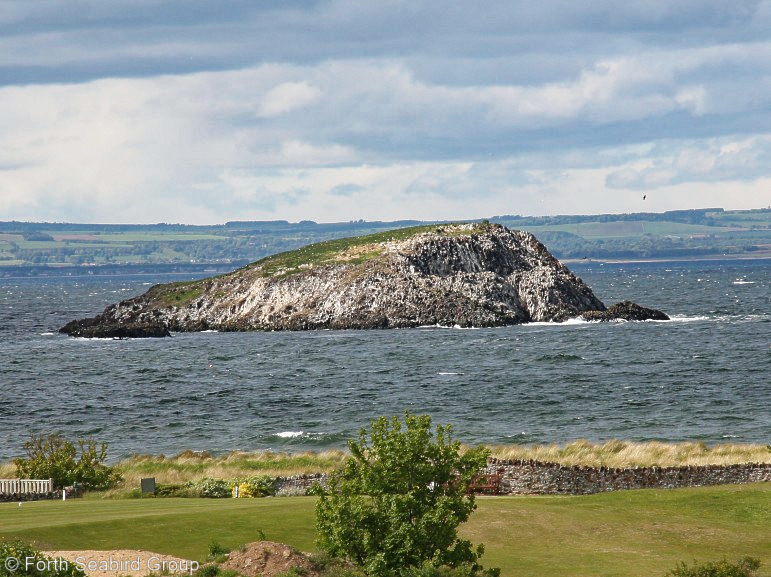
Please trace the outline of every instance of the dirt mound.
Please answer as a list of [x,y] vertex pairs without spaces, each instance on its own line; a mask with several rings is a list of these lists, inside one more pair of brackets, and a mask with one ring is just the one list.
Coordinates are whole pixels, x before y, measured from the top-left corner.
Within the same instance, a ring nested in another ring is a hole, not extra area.
[[319,573],[306,555],[285,544],[266,541],[261,541],[247,544],[243,550],[236,549],[229,554],[229,559],[220,565],[220,569],[232,569],[246,577],[272,577],[288,571],[295,567],[301,568],[304,577],[318,577]]

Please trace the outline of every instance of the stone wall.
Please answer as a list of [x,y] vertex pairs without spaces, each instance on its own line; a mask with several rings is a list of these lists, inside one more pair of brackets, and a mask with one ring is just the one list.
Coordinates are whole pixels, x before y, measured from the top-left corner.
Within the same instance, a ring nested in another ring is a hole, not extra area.
[[299,475],[287,477],[279,477],[274,480],[274,488],[277,495],[299,495],[304,494],[316,483],[326,486],[327,475],[323,473],[316,473],[318,474]]
[[49,492],[47,493],[6,493],[0,494],[0,502],[22,502],[61,498],[61,492]]
[[[490,459],[483,474],[501,476],[500,494],[588,494],[631,489],[656,488],[662,489],[727,484],[740,484],[771,481],[771,463],[756,464],[667,467],[611,468],[606,467],[564,466],[557,464],[526,460],[508,461]],[[327,476],[322,474],[279,477],[274,484],[279,494],[302,494],[316,482],[325,485]]]
[[534,461],[502,461],[490,459],[484,473],[501,475],[501,494],[589,494],[628,489],[693,487],[710,485],[737,484],[771,481],[771,464],[746,464],[722,466],[717,465],[699,466],[618,468],[601,467],[570,466]]

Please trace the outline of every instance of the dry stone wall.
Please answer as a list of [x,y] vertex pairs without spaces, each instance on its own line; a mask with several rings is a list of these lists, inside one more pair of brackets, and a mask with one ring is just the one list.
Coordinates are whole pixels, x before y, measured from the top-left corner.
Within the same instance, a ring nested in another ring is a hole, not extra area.
[[624,468],[570,466],[534,461],[502,461],[491,458],[484,473],[501,475],[501,494],[589,494],[621,490],[652,488],[662,489],[727,484],[740,484],[771,481],[771,463],[750,464],[667,467],[646,467]]
[[[563,466],[558,464],[526,460],[508,461],[489,459],[484,475],[499,475],[501,479],[500,494],[508,495],[521,494],[591,494],[612,491],[651,488],[663,489],[728,484],[741,484],[771,481],[771,463],[752,464],[666,467],[611,468],[607,467]],[[276,478],[275,486],[279,494],[301,494],[317,482],[324,486],[328,477],[324,474]]]

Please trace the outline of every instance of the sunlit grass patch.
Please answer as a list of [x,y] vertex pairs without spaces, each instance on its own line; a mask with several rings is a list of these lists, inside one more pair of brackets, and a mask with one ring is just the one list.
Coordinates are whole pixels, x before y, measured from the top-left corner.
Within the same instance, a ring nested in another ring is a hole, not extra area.
[[364,236],[337,239],[311,244],[299,249],[270,256],[252,264],[247,268],[259,268],[264,277],[281,277],[297,273],[313,267],[345,262],[356,264],[377,258],[384,252],[383,243],[405,240],[422,233],[432,232],[445,236],[461,236],[483,231],[486,224],[479,223],[463,228],[456,225],[427,225],[391,230]]
[[216,456],[203,452],[186,451],[173,457],[145,455],[137,455],[119,462],[116,467],[124,479],[124,486],[131,487],[138,486],[142,477],[154,477],[158,483],[169,484],[179,484],[206,478],[219,479],[226,479],[251,476],[256,474],[272,476],[288,476],[332,471],[343,464],[347,454],[336,449],[316,453],[310,452],[295,454],[268,451],[246,452],[232,452],[224,455]]
[[0,463],[0,478],[5,479],[9,479],[16,478],[16,466],[12,463]]
[[[761,577],[771,577],[771,482],[751,485],[662,490],[623,491],[584,496],[477,497],[478,508],[461,530],[462,537],[487,546],[482,561],[485,566],[502,568],[501,577],[585,576],[650,577],[662,576],[679,562],[716,561],[750,555],[761,559]],[[39,501],[18,507],[16,503],[0,503],[0,538],[11,537],[34,541],[48,550],[116,549],[139,549],[204,561],[209,543],[215,540],[228,550],[262,538],[287,543],[307,552],[315,550],[315,497],[288,497],[264,499],[154,499]]]
[[491,447],[492,457],[505,460],[517,460],[522,459],[556,463],[569,466],[576,465],[600,467],[601,466],[622,468],[640,466],[686,466],[725,465],[751,463],[771,463],[771,446],[758,444],[719,444],[710,446],[700,442],[665,443],[656,441],[642,442],[632,442],[613,440],[603,443],[592,443],[586,440],[578,440],[564,445],[551,444],[547,445],[499,445]]

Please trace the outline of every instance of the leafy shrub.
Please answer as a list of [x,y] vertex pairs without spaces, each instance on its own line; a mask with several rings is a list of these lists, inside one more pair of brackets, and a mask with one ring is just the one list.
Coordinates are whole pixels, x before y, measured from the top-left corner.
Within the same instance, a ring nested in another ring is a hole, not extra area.
[[314,567],[318,570],[323,577],[367,577],[361,568],[339,558],[332,557],[327,553],[321,550],[321,552],[310,554],[309,559]]
[[275,491],[273,484],[273,480],[267,476],[256,476],[240,479],[235,479],[230,482],[230,488],[232,496],[236,496],[235,488],[238,487],[238,498],[244,498],[263,497],[273,495]]
[[348,441],[351,455],[342,471],[331,476],[327,490],[316,484],[315,491],[320,497],[315,508],[320,547],[334,557],[341,557],[352,561],[373,577],[390,577],[430,567],[465,567],[470,576],[481,569],[477,562],[484,549],[481,545],[474,549],[469,541],[457,537],[457,526],[465,522],[476,507],[473,495],[466,495],[466,488],[474,476],[486,465],[487,451],[481,448],[459,455],[460,442],[452,440],[452,426],[437,426],[435,434],[431,431],[431,419],[429,415],[416,416],[406,413],[403,427],[398,417],[378,419],[372,422],[369,433],[362,429],[358,442]]
[[500,569],[496,568],[485,570],[478,566],[466,564],[455,567],[442,566],[438,567],[426,562],[423,566],[410,568],[404,573],[404,577],[499,577],[500,573]]
[[755,577],[760,566],[760,560],[747,556],[734,563],[730,563],[725,559],[716,563],[709,562],[701,564],[694,562],[693,566],[688,566],[683,562],[675,569],[666,574],[666,577]]
[[216,577],[219,572],[219,566],[215,564],[204,565],[204,566],[200,568],[196,574],[199,577]]
[[78,440],[78,447],[58,434],[44,435],[33,435],[23,446],[27,457],[14,459],[18,478],[52,479],[54,488],[59,489],[76,484],[86,490],[103,490],[114,486],[121,478],[112,468],[103,464],[106,458],[108,445],[104,443],[98,444],[92,439]]
[[183,485],[179,484],[158,484],[154,493],[153,496],[158,497],[190,497],[197,496],[193,489],[186,484]]
[[214,559],[225,556],[230,552],[230,550],[222,546],[216,541],[212,541],[208,547],[208,553],[209,557]]
[[13,541],[0,541],[0,577],[15,577],[19,576],[42,577],[85,577],[85,573],[74,563],[69,563],[62,560],[46,558],[42,553],[28,544],[17,540]]
[[195,482],[192,485],[197,491],[201,497],[212,498],[225,498],[230,496],[230,491],[228,482],[223,480],[215,479],[203,479],[203,480]]

